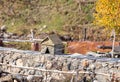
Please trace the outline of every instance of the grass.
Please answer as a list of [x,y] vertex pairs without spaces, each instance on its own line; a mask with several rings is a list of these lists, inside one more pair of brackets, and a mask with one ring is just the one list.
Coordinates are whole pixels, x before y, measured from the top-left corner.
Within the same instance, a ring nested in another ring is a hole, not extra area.
[[4,43],[5,48],[6,47],[10,47],[23,50],[31,50],[31,43],[29,42],[6,42],[8,43]]
[[[35,28],[40,29],[42,26],[47,25],[48,28],[44,29],[43,32],[50,32],[54,30],[61,34],[64,34],[63,28],[65,25],[69,25],[71,29],[72,26],[76,26],[76,27],[81,24],[87,21],[88,21],[92,22],[93,18],[92,17],[91,12],[90,12],[93,7],[93,5],[89,4],[82,7],[83,12],[82,14],[79,10],[79,7],[77,3],[75,1],[71,0],[43,0],[36,2],[38,0],[32,1],[31,0],[31,4],[27,3],[23,0],[19,0],[21,1],[14,1],[15,3],[11,5],[10,5],[6,3],[4,5],[7,7],[3,8],[2,8],[1,12],[10,8],[8,7],[12,8],[15,13],[11,18],[8,13],[4,14],[3,12],[3,16],[4,16],[6,20],[3,24],[4,24],[8,27],[8,31],[14,33],[23,34],[27,34],[29,33],[31,28]],[[30,17],[31,18],[36,22],[32,24],[30,23],[28,23]],[[39,29],[38,31],[38,35],[40,33]],[[8,3],[11,3],[9,0]],[[2,18],[2,14],[0,17]],[[37,2],[37,6],[36,4]],[[29,5],[26,5],[27,4]],[[1,24],[2,26],[2,23]],[[69,34],[69,31],[68,32]]]

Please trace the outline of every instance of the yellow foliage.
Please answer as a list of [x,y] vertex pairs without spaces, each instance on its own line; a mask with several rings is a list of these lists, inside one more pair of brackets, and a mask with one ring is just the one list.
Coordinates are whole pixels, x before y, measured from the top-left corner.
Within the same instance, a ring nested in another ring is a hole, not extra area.
[[94,13],[94,15],[95,19],[94,24],[101,26],[103,26],[107,29],[112,30],[110,29],[114,29],[118,32],[120,32],[120,0],[97,0],[96,5],[96,9],[95,7],[96,13]]

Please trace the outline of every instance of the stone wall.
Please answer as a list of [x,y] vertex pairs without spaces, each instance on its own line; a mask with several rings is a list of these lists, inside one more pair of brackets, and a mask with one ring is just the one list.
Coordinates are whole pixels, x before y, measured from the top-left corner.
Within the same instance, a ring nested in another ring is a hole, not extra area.
[[[33,52],[34,53],[27,53],[17,50],[0,50],[0,63],[8,64],[12,65],[28,67],[42,68],[43,69],[51,70],[68,71],[87,71],[91,72],[92,70],[92,73],[97,72],[106,74],[115,73],[115,76],[120,77],[120,59],[102,58],[92,58],[81,56],[68,56],[62,55],[64,56],[56,55],[57,56],[49,55],[44,55],[37,52],[37,54]],[[1,70],[2,70],[14,73],[18,73],[26,75],[43,75],[45,77],[46,74],[42,72],[37,70],[33,70],[17,68],[12,68],[5,66],[0,65]],[[72,75],[68,74],[51,73],[47,73],[48,76],[47,77],[56,79],[59,80],[55,82],[65,82],[65,80],[72,78]],[[111,78],[103,75],[96,75],[97,80],[99,80],[99,82],[106,82],[106,78],[109,79]],[[78,75],[81,76],[87,76],[87,78],[88,80],[90,76],[87,74],[88,75],[82,74]],[[80,77],[78,80],[79,80],[82,78]],[[53,80],[52,82],[54,82]]]

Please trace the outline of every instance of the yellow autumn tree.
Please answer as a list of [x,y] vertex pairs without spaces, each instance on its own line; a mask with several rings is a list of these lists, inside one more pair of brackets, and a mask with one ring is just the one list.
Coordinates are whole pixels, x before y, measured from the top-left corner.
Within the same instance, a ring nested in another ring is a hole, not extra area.
[[120,31],[120,0],[97,0],[96,3],[96,8],[95,6],[96,13],[94,13],[94,17],[95,19],[94,24],[101,26],[102,26],[106,27],[104,28],[108,30],[115,29],[115,30],[118,34]]

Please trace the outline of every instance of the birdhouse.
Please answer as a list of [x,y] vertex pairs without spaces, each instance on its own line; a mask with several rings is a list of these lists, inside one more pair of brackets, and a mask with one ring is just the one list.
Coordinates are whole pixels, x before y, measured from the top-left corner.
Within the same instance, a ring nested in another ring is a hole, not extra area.
[[54,55],[59,54],[57,55],[64,54],[64,46],[62,42],[59,37],[55,34],[52,34],[48,36],[41,42],[41,53],[44,54],[50,54]]

